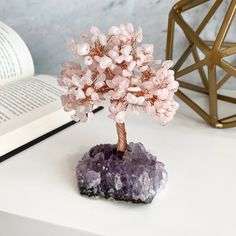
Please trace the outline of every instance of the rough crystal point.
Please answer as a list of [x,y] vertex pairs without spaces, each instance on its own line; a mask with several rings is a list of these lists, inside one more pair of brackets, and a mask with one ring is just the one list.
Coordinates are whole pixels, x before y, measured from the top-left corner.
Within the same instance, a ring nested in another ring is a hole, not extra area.
[[89,150],[83,157],[77,166],[76,171],[78,182],[78,186],[81,194],[85,194],[89,196],[98,196],[106,198],[113,198],[117,200],[131,201],[135,203],[150,203],[160,189],[164,187],[167,181],[167,173],[164,167],[164,164],[156,160],[156,157],[145,150],[143,144],[139,143],[129,143],[127,150],[124,154],[117,153],[116,149],[116,145],[106,144],[97,145]]

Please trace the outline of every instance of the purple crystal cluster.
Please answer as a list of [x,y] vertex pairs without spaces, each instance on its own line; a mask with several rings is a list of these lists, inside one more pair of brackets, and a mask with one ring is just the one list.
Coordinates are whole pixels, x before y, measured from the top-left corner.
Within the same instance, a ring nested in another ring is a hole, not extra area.
[[164,164],[156,160],[156,157],[145,150],[143,144],[139,143],[129,143],[126,153],[121,154],[116,151],[116,145],[106,144],[97,145],[89,150],[83,157],[77,166],[76,171],[80,193],[90,196],[98,196],[106,198],[112,198],[118,200],[131,201],[135,203],[150,203],[160,189],[164,187],[167,181],[167,173],[164,167]]

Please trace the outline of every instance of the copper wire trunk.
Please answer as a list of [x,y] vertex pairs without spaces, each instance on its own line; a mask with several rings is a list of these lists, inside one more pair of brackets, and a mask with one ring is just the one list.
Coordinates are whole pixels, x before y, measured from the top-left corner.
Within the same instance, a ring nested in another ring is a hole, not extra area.
[[116,123],[116,127],[118,136],[117,149],[118,152],[120,152],[124,153],[126,151],[127,147],[127,142],[126,133],[125,124],[123,123]]

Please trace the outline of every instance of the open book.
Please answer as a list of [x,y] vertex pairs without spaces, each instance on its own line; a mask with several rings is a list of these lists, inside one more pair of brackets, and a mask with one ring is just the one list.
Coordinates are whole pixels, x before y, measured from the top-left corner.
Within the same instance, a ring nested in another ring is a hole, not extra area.
[[71,114],[63,111],[60,99],[60,97],[64,92],[62,87],[58,86],[56,78],[46,75],[42,75],[34,76],[34,66],[32,57],[25,43],[16,32],[0,21],[0,161],[7,158],[9,153],[14,154],[16,149],[20,150],[20,147],[25,146],[34,140],[38,139],[44,135],[54,131],[61,127],[65,127],[68,122],[72,123],[70,118]]

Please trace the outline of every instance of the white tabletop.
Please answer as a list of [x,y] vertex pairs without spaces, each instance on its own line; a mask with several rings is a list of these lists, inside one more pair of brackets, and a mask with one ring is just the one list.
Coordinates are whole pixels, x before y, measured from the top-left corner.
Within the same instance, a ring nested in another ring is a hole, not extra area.
[[[1,229],[6,228],[7,221],[11,229],[13,220],[5,221],[3,228],[4,219],[11,219],[8,213],[21,217],[26,217],[28,221],[32,220],[67,228],[81,235],[89,235],[118,236],[122,235],[149,236],[159,235],[170,236],[200,235],[215,236],[236,236],[236,151],[235,147],[236,135],[236,128],[221,130],[211,128],[182,104],[180,109],[174,120],[166,127],[159,126],[154,120],[143,114],[138,117],[128,114],[127,123],[128,141],[143,142],[147,149],[158,156],[159,160],[165,163],[169,176],[167,188],[148,205],[139,205],[108,200],[92,199],[79,195],[75,176],[75,167],[79,159],[91,146],[101,143],[116,143],[116,132],[114,122],[107,117],[107,110],[98,113],[92,121],[77,124],[33,147],[0,164],[0,216],[0,235],[3,235]],[[67,232],[67,236],[73,235]]]

